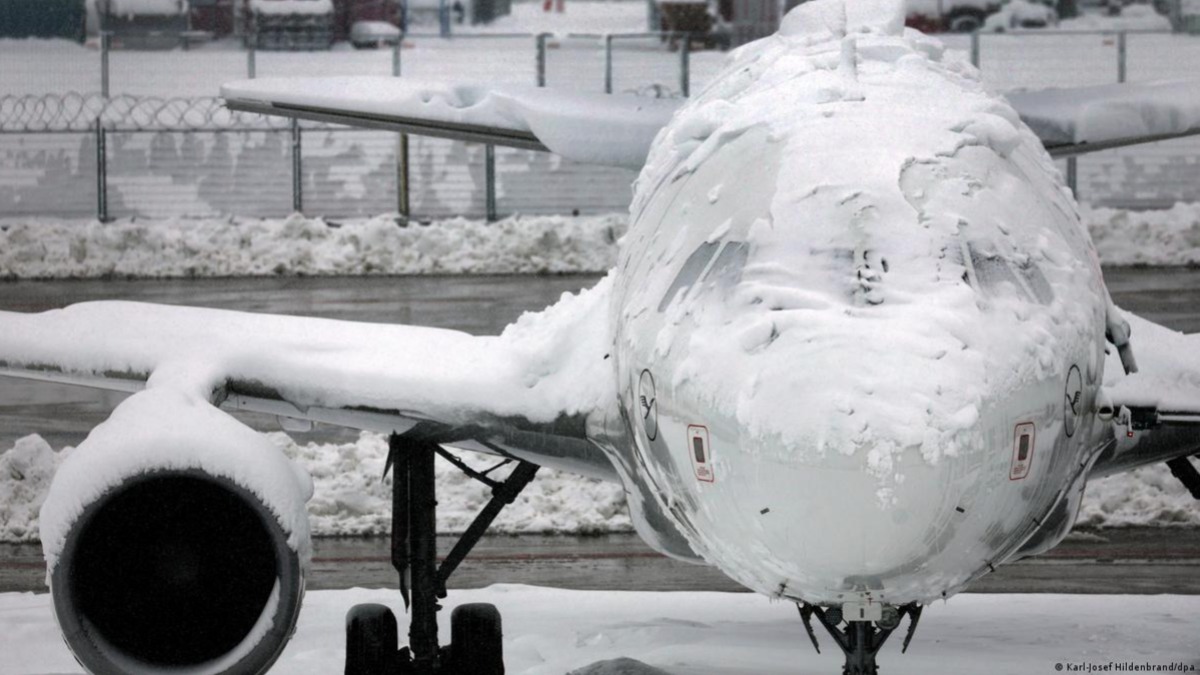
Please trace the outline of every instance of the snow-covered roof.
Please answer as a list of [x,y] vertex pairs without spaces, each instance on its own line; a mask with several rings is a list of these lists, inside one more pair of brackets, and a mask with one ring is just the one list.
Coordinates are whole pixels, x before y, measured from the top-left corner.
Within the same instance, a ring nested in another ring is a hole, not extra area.
[[249,0],[250,7],[253,11],[265,14],[326,14],[332,12],[334,8],[332,0]]

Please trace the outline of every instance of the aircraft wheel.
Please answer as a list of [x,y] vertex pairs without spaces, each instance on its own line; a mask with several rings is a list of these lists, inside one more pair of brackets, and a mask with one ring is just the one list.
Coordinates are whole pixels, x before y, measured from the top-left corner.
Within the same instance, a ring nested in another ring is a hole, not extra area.
[[483,603],[471,603],[456,607],[451,616],[451,656],[454,667],[452,672],[456,675],[504,675],[501,615],[494,605]]
[[353,607],[347,614],[346,627],[346,648],[345,675],[393,675],[398,653],[398,635],[397,622],[393,613],[388,607],[378,604],[361,604]]

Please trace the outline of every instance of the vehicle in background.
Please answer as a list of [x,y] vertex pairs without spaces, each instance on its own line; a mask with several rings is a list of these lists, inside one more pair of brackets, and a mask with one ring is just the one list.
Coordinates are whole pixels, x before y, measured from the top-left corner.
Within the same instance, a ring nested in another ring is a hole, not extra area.
[[116,48],[153,49],[174,49],[181,44],[182,36],[188,29],[188,14],[189,6],[186,0],[96,0],[93,4],[98,28],[112,35],[110,45]]
[[335,35],[335,14],[332,0],[248,0],[246,17],[249,22],[245,35],[247,41],[259,49],[274,50],[308,50],[327,49],[332,45]]
[[351,27],[349,39],[353,46],[358,49],[377,48],[398,44],[402,35],[400,28],[393,24],[385,21],[357,21]]
[[980,30],[987,32],[1005,32],[1009,30],[1016,30],[1046,28],[1057,25],[1059,17],[1055,9],[1045,4],[1028,0],[1011,0],[998,11],[989,16]]

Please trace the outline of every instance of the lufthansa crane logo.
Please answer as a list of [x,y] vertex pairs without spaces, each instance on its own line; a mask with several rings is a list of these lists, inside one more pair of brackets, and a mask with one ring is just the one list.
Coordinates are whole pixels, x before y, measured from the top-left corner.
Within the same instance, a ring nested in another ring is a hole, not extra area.
[[1079,417],[1082,412],[1082,399],[1083,393],[1081,373],[1077,366],[1072,365],[1067,376],[1064,395],[1064,429],[1067,437],[1072,437],[1075,433]]
[[642,426],[650,442],[656,440],[658,429],[658,418],[655,382],[651,373],[648,369],[642,371],[640,378],[637,404]]

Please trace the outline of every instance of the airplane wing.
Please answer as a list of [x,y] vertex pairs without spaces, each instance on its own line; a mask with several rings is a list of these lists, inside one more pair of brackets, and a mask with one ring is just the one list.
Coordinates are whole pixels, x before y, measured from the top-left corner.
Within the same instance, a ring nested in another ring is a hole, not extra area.
[[1022,119],[1036,133],[1052,156],[1065,157],[1142,143],[1165,140],[1200,134],[1200,79],[1146,83],[1132,83],[1011,93],[1006,96]]
[[286,78],[245,80],[224,85],[220,91],[229,109],[511,147],[553,152],[570,160],[640,169],[657,132],[667,123],[681,101],[628,95],[593,94],[513,85],[457,84],[406,78],[360,76],[356,77]]
[[202,396],[228,410],[244,410],[385,433],[410,431],[418,425],[437,442],[454,443],[610,480],[616,478],[609,461],[585,438],[586,415],[616,401],[615,386],[605,343],[607,280],[594,289],[564,299],[543,313],[525,315],[498,337],[479,337],[448,330],[122,302],[91,302],[38,314],[0,312],[0,375],[130,392],[156,387],[180,388]]
[[1200,453],[1200,334],[1182,334],[1125,312],[1131,328],[1130,338],[1137,356],[1137,373],[1126,374],[1118,368],[1109,368],[1105,375],[1104,392],[1114,417],[1116,443],[1097,462],[1090,473],[1091,477],[1100,477],[1142,466]]
[[[229,109],[550,152],[574,161],[640,169],[657,134],[684,100],[660,99],[623,94],[599,94],[512,85],[458,84],[405,78],[366,76],[258,79],[228,83],[221,90]],[[1035,132],[1053,157],[1066,157],[1125,146],[1200,134],[1200,79],[1166,82],[1122,84],[1009,93],[1007,97],[1023,121]]]

